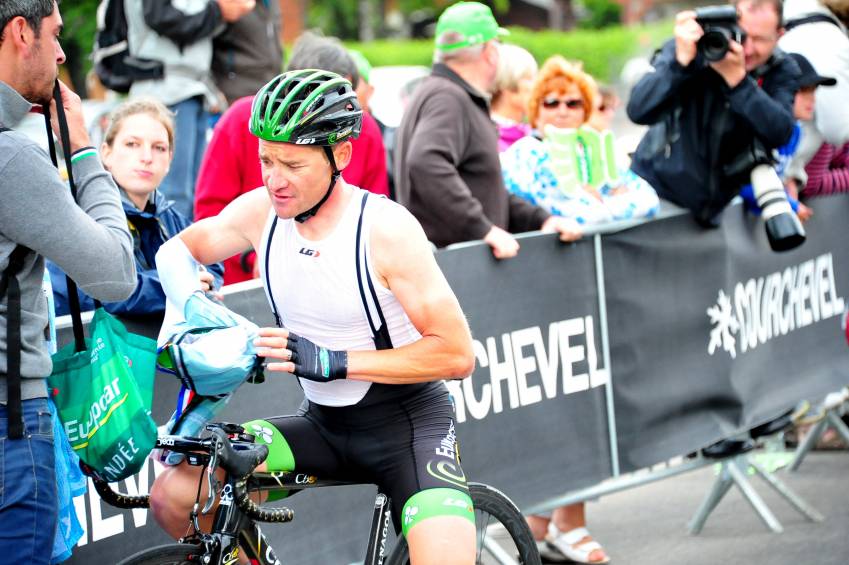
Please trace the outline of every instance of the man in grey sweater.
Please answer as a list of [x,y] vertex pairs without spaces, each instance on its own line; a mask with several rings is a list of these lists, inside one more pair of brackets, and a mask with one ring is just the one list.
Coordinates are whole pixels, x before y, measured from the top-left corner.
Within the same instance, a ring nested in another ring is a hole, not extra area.
[[[105,301],[123,300],[133,292],[136,280],[131,241],[116,185],[99,161],[86,132],[80,99],[62,84],[62,103],[66,112],[70,135],[71,165],[78,188],[78,207],[47,154],[35,143],[14,129],[35,104],[49,105],[58,67],[66,59],[58,40],[62,22],[55,0],[14,0],[0,2],[0,196],[0,273],[4,273],[0,299],[0,447],[3,464],[0,468],[0,554],[7,563],[49,563],[57,517],[56,483],[51,420],[47,405],[46,379],[53,366],[43,343],[48,311],[42,289],[45,256],[58,264],[88,294]],[[8,335],[15,336],[17,323],[8,323],[18,310],[9,308],[10,276],[17,278],[20,300],[19,364],[10,353],[18,349],[17,343],[9,343]],[[6,272],[15,248],[20,259],[17,275]],[[19,366],[20,384],[7,383],[7,375],[16,373]]]

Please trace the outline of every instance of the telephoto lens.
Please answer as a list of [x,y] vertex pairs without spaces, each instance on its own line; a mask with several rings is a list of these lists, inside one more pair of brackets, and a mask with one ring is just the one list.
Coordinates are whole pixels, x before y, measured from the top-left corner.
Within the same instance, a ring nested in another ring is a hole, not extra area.
[[788,200],[781,180],[772,166],[768,164],[758,164],[751,170],[751,182],[756,200],[762,211],[767,237],[772,250],[778,252],[791,250],[801,245],[806,240],[806,234],[799,219],[793,211]]

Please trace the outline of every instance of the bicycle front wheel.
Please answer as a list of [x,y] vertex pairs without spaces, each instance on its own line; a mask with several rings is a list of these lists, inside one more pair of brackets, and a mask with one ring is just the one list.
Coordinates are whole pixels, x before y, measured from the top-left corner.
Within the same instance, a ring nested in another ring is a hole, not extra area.
[[[524,517],[512,501],[500,491],[488,485],[479,483],[469,483],[468,487],[475,511],[475,522],[477,534],[476,545],[477,551],[475,565],[507,564],[541,565],[541,561],[534,538]],[[409,565],[409,549],[405,538],[400,537],[393,551],[387,560],[387,565]]]
[[121,561],[118,565],[196,565],[202,561],[200,559],[204,551],[199,545],[186,543],[176,543],[152,548],[141,551]]

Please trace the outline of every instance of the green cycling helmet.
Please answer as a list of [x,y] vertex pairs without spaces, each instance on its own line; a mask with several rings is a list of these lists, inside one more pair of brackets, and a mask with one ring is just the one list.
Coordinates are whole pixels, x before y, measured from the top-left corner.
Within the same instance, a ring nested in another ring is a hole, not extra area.
[[362,111],[351,83],[336,73],[320,70],[307,69],[287,72],[277,76],[260,89],[253,101],[250,122],[250,132],[262,140],[307,145],[330,146],[345,140],[356,138],[361,131]]

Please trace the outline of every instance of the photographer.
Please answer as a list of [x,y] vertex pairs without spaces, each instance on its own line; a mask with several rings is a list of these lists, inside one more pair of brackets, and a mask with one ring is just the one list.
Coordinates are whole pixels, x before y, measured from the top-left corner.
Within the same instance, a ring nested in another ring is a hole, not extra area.
[[[799,71],[795,62],[775,47],[781,32],[781,0],[739,0],[736,5],[681,12],[676,18],[675,37],[664,45],[653,60],[654,71],[644,76],[632,91],[627,110],[632,122],[651,126],[634,154],[632,169],[654,187],[660,197],[689,209],[699,223],[706,226],[717,225],[720,212],[748,181],[755,145],[769,151],[786,143],[793,132],[794,120],[792,111]],[[735,21],[734,6],[740,20]]]

